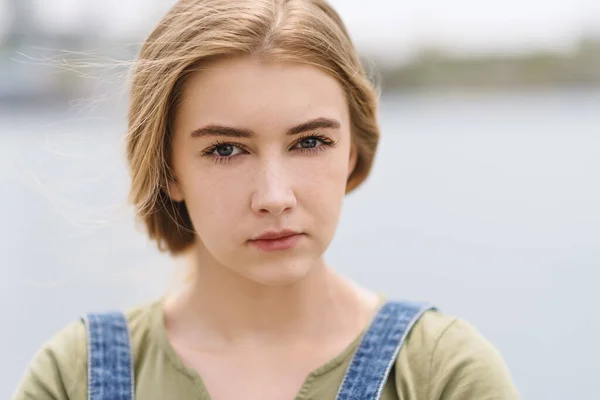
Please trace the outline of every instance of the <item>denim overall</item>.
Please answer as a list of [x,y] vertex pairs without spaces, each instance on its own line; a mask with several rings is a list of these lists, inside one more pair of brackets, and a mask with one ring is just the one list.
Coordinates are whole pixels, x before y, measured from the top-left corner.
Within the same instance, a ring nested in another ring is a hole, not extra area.
[[[427,310],[434,309],[431,305],[405,302],[387,302],[379,310],[355,352],[339,389],[336,400],[380,400],[383,387],[396,360],[401,347],[412,327]],[[124,314],[117,312],[112,313],[88,314],[83,318],[86,326],[88,346],[88,400],[134,400],[133,356],[131,350],[127,323]]]

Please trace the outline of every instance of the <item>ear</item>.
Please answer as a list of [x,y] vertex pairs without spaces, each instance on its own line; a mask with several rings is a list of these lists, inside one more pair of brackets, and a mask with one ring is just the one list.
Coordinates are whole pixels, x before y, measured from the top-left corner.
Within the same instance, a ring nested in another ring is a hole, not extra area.
[[348,169],[347,178],[349,178],[354,171],[357,162],[358,152],[354,143],[351,144],[349,159]]
[[167,193],[170,199],[175,202],[180,202],[184,200],[183,192],[181,188],[181,185],[177,182],[175,178],[171,179],[169,179],[167,186],[168,193]]

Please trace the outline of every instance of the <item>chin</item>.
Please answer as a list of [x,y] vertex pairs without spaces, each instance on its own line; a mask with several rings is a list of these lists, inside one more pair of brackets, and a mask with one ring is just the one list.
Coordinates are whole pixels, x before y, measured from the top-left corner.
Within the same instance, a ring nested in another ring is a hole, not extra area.
[[291,257],[267,262],[263,262],[253,265],[246,265],[243,271],[238,271],[246,278],[256,283],[268,286],[285,286],[292,285],[303,280],[316,268],[318,268],[320,264],[318,260],[304,258]]

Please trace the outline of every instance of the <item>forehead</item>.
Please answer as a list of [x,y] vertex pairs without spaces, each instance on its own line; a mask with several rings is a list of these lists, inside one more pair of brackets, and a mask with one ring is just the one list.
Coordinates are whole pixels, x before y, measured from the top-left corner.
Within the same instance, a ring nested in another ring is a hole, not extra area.
[[348,106],[345,94],[341,85],[337,80],[319,68],[303,64],[282,62],[266,63],[252,57],[241,57],[213,62],[192,74],[188,80],[177,113],[178,125],[185,125],[192,129],[203,123],[225,123],[239,125],[250,128],[271,125],[286,129],[291,125],[316,117],[323,117],[336,119],[344,125],[348,124]]

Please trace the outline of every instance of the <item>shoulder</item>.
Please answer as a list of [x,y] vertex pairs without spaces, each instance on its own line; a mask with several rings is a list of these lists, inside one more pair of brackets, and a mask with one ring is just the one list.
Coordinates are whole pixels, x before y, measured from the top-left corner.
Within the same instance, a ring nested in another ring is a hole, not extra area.
[[496,348],[472,325],[464,320],[432,310],[425,313],[415,324],[407,338],[398,358],[395,380],[398,390],[426,399],[517,399],[518,395],[509,372],[504,361]]
[[[85,325],[82,320],[77,320],[64,327],[45,343],[41,347],[34,356],[14,395],[14,400],[35,399],[87,399],[87,337]],[[157,303],[151,303],[128,310],[125,314],[129,327],[132,346],[134,352],[147,341],[153,314],[157,307]]]
[[75,393],[85,393],[85,387],[80,387],[86,384],[83,380],[87,381],[85,328],[81,322],[73,322],[63,328],[43,345],[37,352],[28,366],[26,372],[13,396],[13,400],[38,399],[42,400],[51,399],[62,400],[79,398]]

